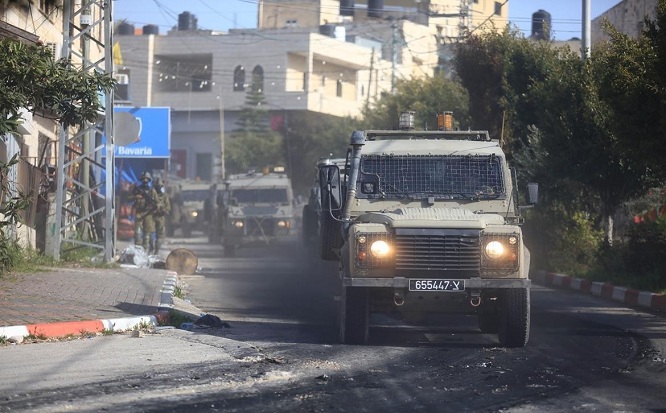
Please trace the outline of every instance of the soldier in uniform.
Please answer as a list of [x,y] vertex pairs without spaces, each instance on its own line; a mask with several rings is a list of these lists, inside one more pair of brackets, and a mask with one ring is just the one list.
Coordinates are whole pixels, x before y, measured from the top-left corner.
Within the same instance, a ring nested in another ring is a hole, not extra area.
[[148,254],[153,247],[152,234],[155,230],[155,225],[154,216],[157,210],[157,192],[149,185],[152,179],[149,172],[143,172],[140,177],[141,182],[140,185],[134,187],[133,194],[135,214],[135,245],[141,245]]
[[169,197],[160,178],[158,176],[154,182],[153,188],[155,189],[157,195],[156,199],[157,201],[157,211],[155,215],[155,227],[156,235],[153,254],[157,255],[158,254],[163,240],[166,234],[166,220],[170,213],[171,207]]

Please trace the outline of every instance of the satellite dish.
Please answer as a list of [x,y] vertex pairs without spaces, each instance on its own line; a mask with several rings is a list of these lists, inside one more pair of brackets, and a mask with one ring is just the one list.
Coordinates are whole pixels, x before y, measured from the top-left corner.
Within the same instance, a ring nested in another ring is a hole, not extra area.
[[141,119],[136,117],[130,112],[114,112],[114,137],[116,146],[126,146],[140,141],[141,137],[142,126]]

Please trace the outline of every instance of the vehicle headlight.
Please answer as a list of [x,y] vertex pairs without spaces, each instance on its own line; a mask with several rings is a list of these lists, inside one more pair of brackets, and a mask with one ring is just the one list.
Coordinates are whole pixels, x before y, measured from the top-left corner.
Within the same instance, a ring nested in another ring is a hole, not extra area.
[[391,235],[386,233],[362,233],[357,235],[355,244],[356,250],[356,264],[361,268],[383,267],[391,264],[393,259],[394,249]]
[[288,228],[290,226],[289,221],[282,220],[278,220],[276,224],[278,228]]
[[191,211],[191,216],[193,217],[197,217],[198,215],[198,211]]
[[372,243],[370,247],[370,251],[373,256],[377,258],[383,258],[387,257],[390,252],[390,246],[386,241],[382,240],[377,240]]
[[244,222],[242,221],[235,221],[231,224],[235,227],[238,228],[243,228],[244,226]]
[[513,272],[519,269],[520,261],[520,255],[519,253],[521,245],[520,240],[520,234],[508,234],[486,233],[483,235],[482,254],[482,271],[487,275],[492,274]]
[[501,257],[504,253],[504,247],[502,243],[498,241],[492,241],[487,243],[485,247],[485,253],[487,257],[493,259],[497,259]]

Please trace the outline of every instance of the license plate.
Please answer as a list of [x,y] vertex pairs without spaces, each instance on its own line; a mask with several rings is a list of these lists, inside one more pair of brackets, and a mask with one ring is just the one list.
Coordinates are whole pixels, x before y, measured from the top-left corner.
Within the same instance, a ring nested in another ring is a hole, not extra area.
[[464,280],[429,279],[409,279],[409,291],[465,291],[465,284]]

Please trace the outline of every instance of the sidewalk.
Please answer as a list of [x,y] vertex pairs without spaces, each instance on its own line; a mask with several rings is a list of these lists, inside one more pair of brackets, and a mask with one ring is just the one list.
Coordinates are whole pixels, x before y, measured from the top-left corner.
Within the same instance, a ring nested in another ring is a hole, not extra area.
[[621,303],[633,307],[638,307],[654,311],[662,312],[666,312],[666,295],[645,291],[641,291],[611,284],[606,282],[596,282],[567,275],[549,272],[541,270],[535,272],[532,278],[533,282],[547,286],[578,291]]
[[11,275],[3,275],[0,279],[0,338],[23,337],[29,334],[48,337],[56,337],[108,330],[125,331],[140,325],[156,325],[167,320],[160,319],[168,317],[168,310],[176,307],[174,293],[177,282],[177,274],[172,271],[147,268],[121,268],[110,269],[88,268],[55,268],[42,272]]

